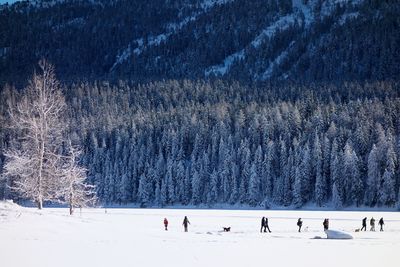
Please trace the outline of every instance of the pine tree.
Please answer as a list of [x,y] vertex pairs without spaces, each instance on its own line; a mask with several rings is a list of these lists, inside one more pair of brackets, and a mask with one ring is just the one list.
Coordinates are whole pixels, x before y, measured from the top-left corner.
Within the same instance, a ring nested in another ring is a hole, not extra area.
[[311,200],[312,196],[313,190],[312,191],[313,186],[311,181],[312,171],[311,159],[310,152],[308,144],[306,144],[303,151],[300,166],[300,177],[302,185],[302,193],[303,203],[305,203]]
[[215,170],[211,173],[210,180],[210,190],[208,193],[207,200],[208,198],[208,204],[213,204],[217,202],[218,200],[219,192],[218,188],[220,187],[218,185],[219,181],[219,177],[216,171]]
[[382,183],[378,195],[378,204],[392,207],[396,203],[395,180],[395,168],[396,156],[393,147],[389,141],[388,143],[388,149],[386,153],[386,167],[384,173],[382,177]]
[[196,205],[200,204],[201,200],[201,181],[199,173],[196,171],[195,170],[192,180],[192,202],[195,206]]
[[323,170],[323,162],[321,146],[319,140],[319,138],[317,134],[315,134],[315,139],[313,153],[313,158],[315,178],[315,190],[314,188],[315,201],[318,206],[322,206],[322,205],[326,198],[325,191],[326,193],[326,180],[324,179]]
[[365,203],[368,205],[372,206],[376,204],[377,202],[377,197],[378,191],[380,188],[380,180],[381,180],[378,160],[377,153],[377,149],[375,145],[373,145],[368,157],[368,169],[367,186],[365,198]]
[[162,207],[166,205],[168,202],[168,196],[167,183],[167,179],[165,178],[161,180],[160,197],[160,203]]
[[141,207],[146,207],[151,204],[151,183],[150,179],[147,175],[143,174],[140,176],[138,192],[139,198],[141,205]]
[[303,196],[302,179],[300,167],[296,165],[295,178],[293,192],[293,204],[295,208],[299,208],[304,205]]
[[249,203],[250,205],[255,206],[259,204],[260,200],[260,195],[261,197],[260,190],[260,178],[258,174],[257,173],[257,169],[255,163],[253,163],[251,169],[250,173],[249,190],[248,189],[249,195]]
[[336,150],[336,141],[334,141],[334,143],[332,147],[331,156],[332,161],[331,166],[331,178],[333,183],[332,184],[332,202],[333,206],[337,209],[339,209],[343,207],[343,176],[341,172],[341,163]]

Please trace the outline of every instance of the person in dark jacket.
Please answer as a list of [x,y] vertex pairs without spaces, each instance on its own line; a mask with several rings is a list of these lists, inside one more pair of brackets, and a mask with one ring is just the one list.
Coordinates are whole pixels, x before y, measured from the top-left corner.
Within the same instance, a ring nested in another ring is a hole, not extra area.
[[165,231],[168,231],[168,222],[167,218],[164,218],[164,221]]
[[265,226],[264,231],[265,233],[267,228],[268,230],[268,232],[271,233],[268,223],[268,219],[269,218],[265,217]]
[[264,232],[262,231],[266,232],[265,225],[265,217],[262,217],[261,223],[261,227],[260,232]]
[[329,219],[325,218],[327,219],[324,219],[323,225],[324,227],[324,231],[329,229]]
[[298,232],[301,232],[301,228],[303,223],[300,217],[297,222],[297,226],[299,227]]
[[183,221],[184,231],[187,232],[188,232],[188,224],[190,224],[189,220],[188,220],[187,216],[185,216]]
[[384,223],[383,217],[379,220],[378,224],[379,222],[380,227],[380,231],[383,231],[383,227]]
[[362,221],[362,225],[361,232],[364,228],[364,231],[366,231],[367,221],[367,217],[365,217]]
[[370,220],[370,227],[371,225],[370,231],[375,231],[375,219],[372,217]]

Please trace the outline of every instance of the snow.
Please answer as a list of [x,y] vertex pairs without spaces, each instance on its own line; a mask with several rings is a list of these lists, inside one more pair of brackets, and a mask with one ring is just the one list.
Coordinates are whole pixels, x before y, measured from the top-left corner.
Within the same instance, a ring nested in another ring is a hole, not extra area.
[[251,45],[255,48],[259,47],[263,42],[265,40],[272,37],[277,31],[282,31],[288,28],[296,22],[298,18],[292,14],[286,16],[284,16],[279,19],[272,24],[261,32],[252,42]]
[[[325,211],[225,210],[161,209],[106,209],[84,209],[81,215],[78,210],[74,216],[69,216],[66,208],[50,208],[40,211],[34,208],[24,208],[8,203],[0,202],[0,250],[2,266],[28,266],[32,267],[41,266],[168,266],[254,266],[260,264],[276,266],[376,266],[398,266],[397,252],[400,246],[400,214],[395,212],[337,212]],[[353,232],[357,228],[361,227],[361,219],[366,216],[386,219],[385,232]],[[327,240],[323,230],[322,222],[324,218],[330,218],[330,228],[353,233],[354,239],[348,240]],[[268,216],[271,233],[259,233],[261,216]],[[183,232],[182,221],[186,214],[190,222],[188,233]],[[303,232],[298,234],[296,223],[300,216],[303,221]],[[169,230],[164,232],[163,225],[164,216],[169,219]],[[222,232],[222,227],[231,226],[231,232]]]
[[296,42],[292,41],[286,50],[285,50],[276,57],[272,63],[270,63],[268,67],[265,71],[261,76],[261,80],[265,80],[269,79],[272,75],[274,66],[277,66],[281,64],[282,60],[288,56],[288,50],[292,48],[295,43]]
[[353,12],[349,13],[346,13],[341,16],[338,21],[339,25],[341,25],[345,24],[347,20],[351,20],[357,18],[359,16],[359,12]]
[[[298,18],[292,14],[288,15],[280,18],[271,24],[266,28],[257,36],[256,35],[255,39],[249,44],[255,48],[257,48],[265,41],[273,36],[276,32],[285,30],[295,23],[298,22]],[[212,66],[205,70],[205,76],[210,76],[211,74],[215,75],[219,75],[223,76],[229,71],[234,62],[245,58],[245,49],[244,49],[232,54],[225,58],[221,64]]]
[[310,25],[314,20],[314,16],[312,13],[312,8],[309,3],[309,5],[305,5],[303,2],[303,0],[293,0],[292,3],[293,8],[304,15],[304,20],[306,27]]
[[233,1],[235,0],[205,0],[200,4],[202,8],[202,9],[207,10],[208,10],[216,5],[222,5]]
[[327,234],[327,238],[330,239],[353,239],[353,236],[350,234],[342,231],[336,230],[326,230],[325,233]]
[[[116,60],[110,70],[110,72],[114,71],[117,66],[121,64],[129,58],[132,54],[139,55],[146,49],[153,46],[157,46],[161,44],[161,42],[165,41],[172,35],[178,31],[182,29],[189,23],[196,20],[200,15],[209,10],[216,5],[222,5],[230,2],[234,0],[206,0],[200,4],[202,11],[196,12],[190,16],[183,18],[179,21],[170,23],[165,26],[165,32],[161,34],[154,36],[148,36],[148,40],[146,44],[142,38],[135,40],[117,56]],[[136,48],[132,51],[131,47],[136,43],[137,44]]]
[[236,60],[239,60],[244,58],[244,49],[243,49],[225,58],[222,64],[214,66],[209,67],[205,72],[205,75],[208,76],[212,74],[217,75],[223,75],[227,73],[232,65]]

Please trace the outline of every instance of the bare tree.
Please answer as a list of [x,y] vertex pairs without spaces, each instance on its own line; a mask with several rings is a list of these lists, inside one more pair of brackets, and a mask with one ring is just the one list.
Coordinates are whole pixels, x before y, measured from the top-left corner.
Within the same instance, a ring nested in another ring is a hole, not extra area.
[[11,126],[15,137],[4,154],[6,158],[3,175],[13,179],[13,183],[12,188],[23,196],[36,202],[39,209],[43,208],[43,201],[51,201],[55,200],[55,191],[59,190],[60,182],[63,172],[62,165],[63,157],[61,151],[64,133],[68,126],[67,122],[62,120],[66,105],[59,83],[56,79],[53,66],[43,60],[39,62],[40,70],[40,74],[35,73],[29,84],[25,89],[16,105],[9,108],[9,117]]
[[68,152],[65,158],[64,164],[62,170],[62,184],[61,189],[57,191],[59,199],[65,203],[68,203],[69,207],[70,215],[74,214],[73,213],[75,207],[81,207],[80,208],[89,206],[95,203],[97,199],[96,197],[95,186],[85,183],[87,170],[85,168],[78,165],[78,160],[82,152],[81,150],[77,148],[72,146],[69,140],[68,147]]

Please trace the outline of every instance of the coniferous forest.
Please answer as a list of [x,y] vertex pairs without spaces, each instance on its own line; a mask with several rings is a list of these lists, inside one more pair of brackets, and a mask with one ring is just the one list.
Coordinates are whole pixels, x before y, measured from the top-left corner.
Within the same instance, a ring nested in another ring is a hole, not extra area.
[[[395,82],[354,83],[274,86],[270,85],[248,86],[235,82],[210,81],[171,80],[137,85],[123,82],[112,85],[107,82],[82,83],[66,86],[64,90],[69,111],[70,137],[83,146],[84,154],[80,162],[88,169],[88,181],[95,186],[101,203],[139,203],[143,206],[233,204],[269,207],[273,205],[299,207],[307,204],[332,205],[336,208],[365,205],[370,206],[393,206],[397,203],[399,190],[400,112],[399,84]],[[7,86],[1,92],[2,123],[7,123],[6,107],[18,100],[17,91]],[[12,132],[3,126],[1,130],[2,145],[6,146]],[[3,187],[2,196],[13,194]]]
[[[133,204],[144,207],[182,205],[214,207],[220,205],[299,208],[310,206],[342,208],[363,206],[376,207],[400,207],[400,85],[399,81],[400,39],[399,3],[395,1],[362,0],[358,1],[287,0],[283,1],[201,0],[196,1],[88,0],[43,1],[35,0],[0,6],[0,175],[7,159],[3,153],[15,140],[9,109],[16,106],[32,76],[36,73],[39,59],[45,59],[54,65],[66,104],[65,124],[69,138],[84,150],[78,163],[87,170],[87,183],[95,187],[100,205]],[[16,182],[11,176],[0,180],[0,198],[24,199],[10,188]]]

